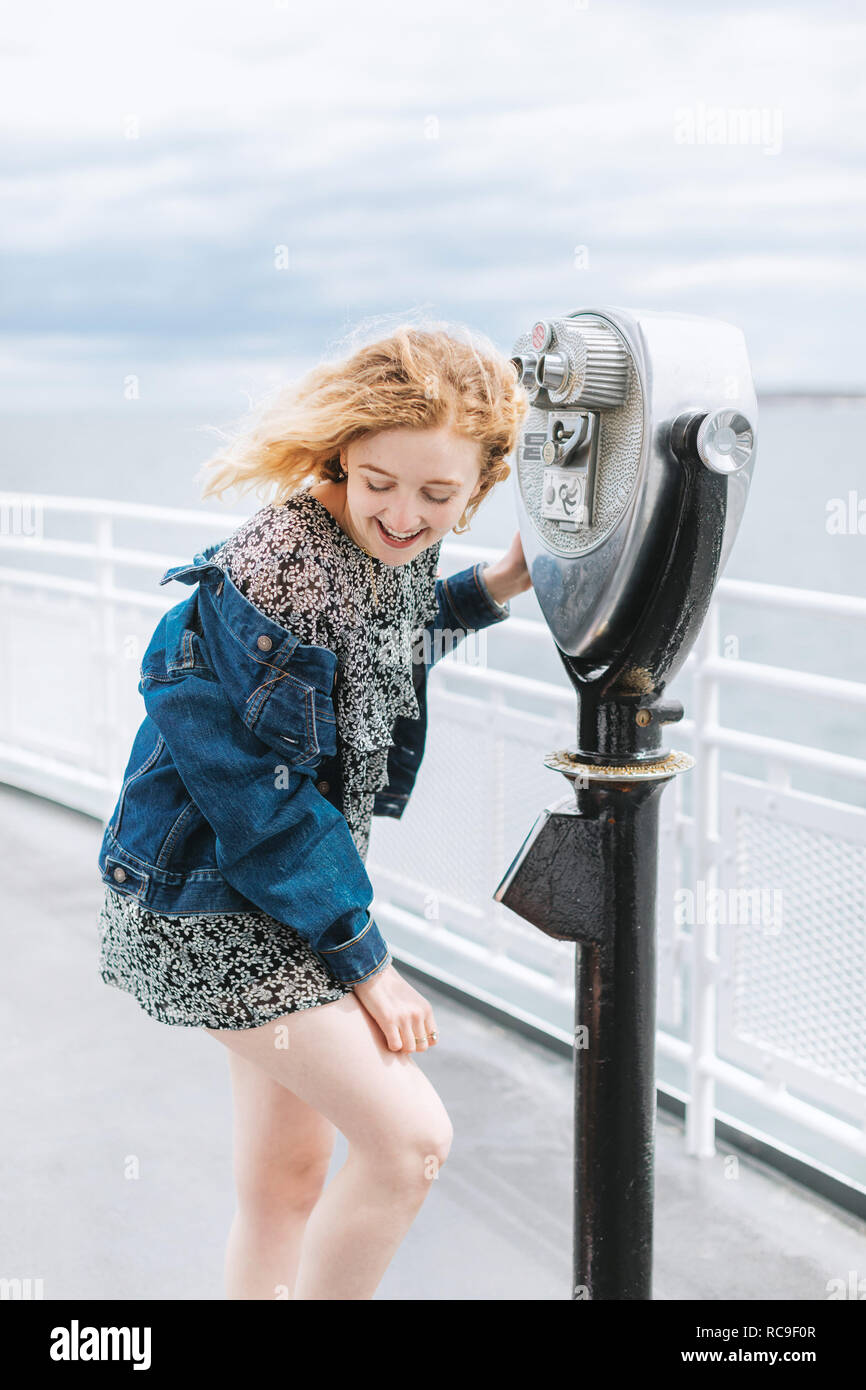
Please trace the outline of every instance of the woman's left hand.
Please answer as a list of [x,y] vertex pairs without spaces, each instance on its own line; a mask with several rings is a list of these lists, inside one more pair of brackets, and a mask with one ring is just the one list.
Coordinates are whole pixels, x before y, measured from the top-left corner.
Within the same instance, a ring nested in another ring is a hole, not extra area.
[[484,571],[484,579],[490,593],[495,602],[503,604],[515,595],[532,588],[532,581],[526,563],[519,530],[514,535],[508,549],[500,559],[486,567]]

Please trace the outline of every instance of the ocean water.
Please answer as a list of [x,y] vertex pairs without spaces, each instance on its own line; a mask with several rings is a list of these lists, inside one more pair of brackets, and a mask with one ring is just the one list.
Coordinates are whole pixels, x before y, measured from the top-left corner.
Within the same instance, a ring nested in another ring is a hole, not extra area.
[[[757,464],[746,514],[725,574],[730,577],[861,596],[866,592],[866,470],[863,463],[866,399],[843,401],[774,398],[760,404]],[[220,522],[226,514],[248,514],[262,504],[254,495],[202,502],[192,476],[217,445],[205,427],[225,423],[218,410],[209,416],[150,411],[138,401],[116,411],[33,415],[8,413],[0,418],[0,488],[200,509],[213,514],[213,523],[168,529],[158,545],[180,561],[233,528]],[[721,617],[726,651],[744,659],[866,682],[866,637],[862,622],[724,604]],[[852,706],[727,686],[722,693],[722,723],[866,758],[863,712]],[[486,501],[464,541],[482,546],[506,547],[516,529],[513,476]],[[553,646],[543,652],[533,643],[530,660],[493,629],[488,635],[490,661],[561,683],[565,676]],[[864,804],[864,788],[857,783],[816,773],[796,774],[795,785]],[[154,545],[153,529],[117,523],[117,543]],[[511,601],[514,615],[541,617],[531,592]],[[85,539],[88,524],[72,517],[50,533]],[[689,709],[689,680],[671,687]],[[753,770],[747,760],[730,757],[725,762],[735,771]],[[52,568],[74,574],[76,562],[58,561]],[[855,525],[861,503],[863,534]]]

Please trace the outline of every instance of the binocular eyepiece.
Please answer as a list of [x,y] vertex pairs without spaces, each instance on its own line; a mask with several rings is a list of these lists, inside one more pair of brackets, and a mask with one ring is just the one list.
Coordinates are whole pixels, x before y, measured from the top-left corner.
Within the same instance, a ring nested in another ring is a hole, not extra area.
[[530,334],[531,349],[512,358],[524,386],[533,402],[539,398],[551,404],[581,405],[587,408],[609,408],[622,405],[626,396],[629,365],[628,355],[617,337],[603,325],[588,320],[576,328],[569,320],[537,321]]

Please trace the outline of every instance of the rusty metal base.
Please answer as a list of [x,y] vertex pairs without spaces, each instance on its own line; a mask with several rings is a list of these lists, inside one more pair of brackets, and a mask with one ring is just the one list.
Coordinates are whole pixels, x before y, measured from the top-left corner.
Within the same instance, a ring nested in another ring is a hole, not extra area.
[[582,760],[578,754],[571,750],[560,750],[547,754],[543,761],[546,767],[559,771],[572,781],[576,780],[583,784],[593,781],[613,781],[622,782],[663,780],[690,769],[695,765],[695,759],[687,753],[673,750],[654,762],[641,762],[600,764]]

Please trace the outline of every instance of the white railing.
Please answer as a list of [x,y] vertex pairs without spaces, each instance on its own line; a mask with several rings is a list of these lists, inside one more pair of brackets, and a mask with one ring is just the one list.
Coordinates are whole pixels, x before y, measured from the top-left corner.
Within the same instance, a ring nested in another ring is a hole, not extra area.
[[[697,759],[687,792],[680,777],[663,794],[659,883],[659,1028],[657,1038],[659,1083],[686,1103],[688,1152],[712,1154],[719,1091],[727,1097],[725,1117],[863,1187],[866,1151],[866,929],[866,811],[849,800],[837,801],[792,788],[792,770],[836,775],[864,794],[866,759],[722,725],[719,715],[720,690],[729,683],[863,710],[866,683],[719,656],[719,605],[733,603],[855,622],[862,634],[866,599],[724,579],[680,680],[691,678],[687,718],[675,727],[675,742],[686,741]],[[573,742],[575,702],[571,686],[496,668],[481,644],[442,659],[431,676],[429,749],[410,804],[400,822],[376,818],[369,865],[376,890],[375,913],[397,957],[568,1042],[572,1030],[573,948],[539,933],[491,897],[541,806],[562,797],[566,787],[541,764],[544,753]],[[179,600],[175,590],[156,587],[163,570],[229,534],[245,517],[87,499],[0,493],[0,640],[5,672],[0,691],[0,779],[105,819],[111,811],[143,704],[137,690],[139,659],[158,614]],[[787,901],[781,922],[712,920],[719,911],[677,921],[684,889],[718,908],[774,887],[778,878]],[[532,669],[531,654],[551,650],[546,624],[516,616],[485,634]],[[454,540],[442,546],[445,573],[500,553]],[[748,754],[764,775],[745,779],[724,769],[729,754]],[[147,534],[144,543],[117,544],[117,528],[130,523]],[[61,521],[90,529],[85,540],[47,534]],[[147,573],[146,587],[129,580],[136,570]]]

